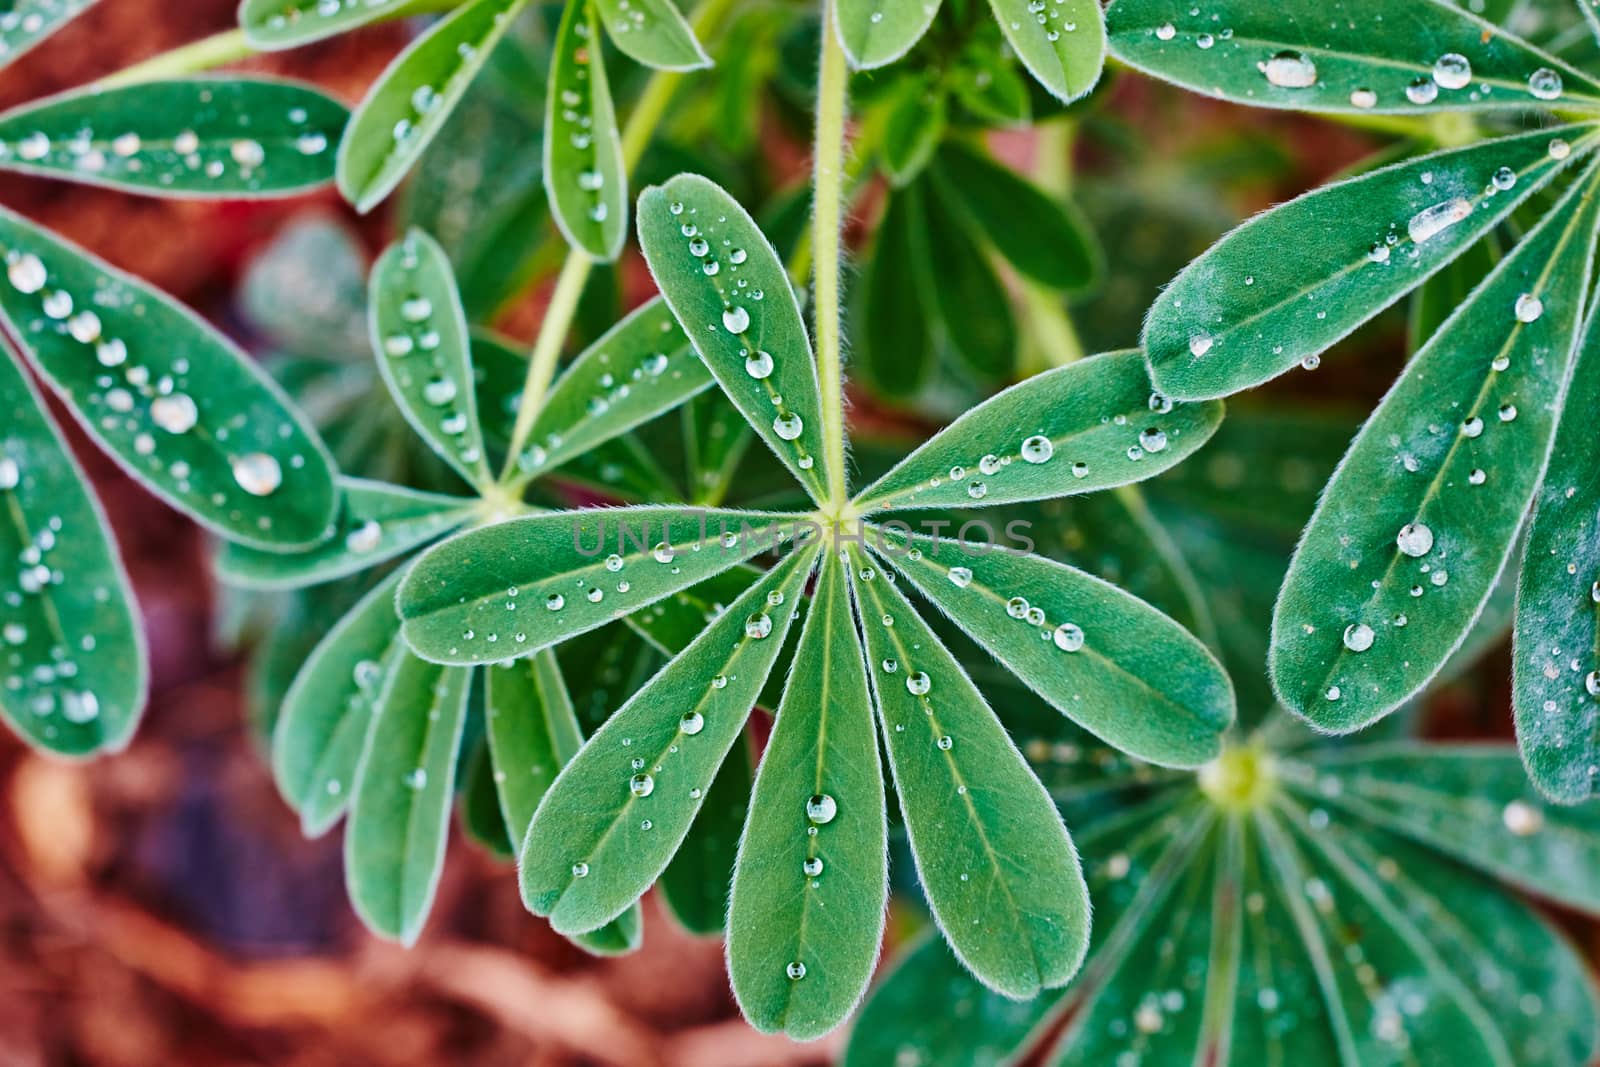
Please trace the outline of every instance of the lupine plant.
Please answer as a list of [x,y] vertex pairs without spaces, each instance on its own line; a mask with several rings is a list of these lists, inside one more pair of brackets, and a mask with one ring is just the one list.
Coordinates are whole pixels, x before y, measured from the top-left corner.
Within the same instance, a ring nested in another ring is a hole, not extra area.
[[[1597,221],[1595,148],[1600,87],[1594,76],[1459,5],[1435,0],[1395,7],[1376,2],[1184,5],[1153,0],[1118,0],[1109,11],[1113,47],[1128,63],[1202,92],[1242,103],[1386,120],[1412,134],[1403,159],[1309,193],[1246,222],[1186,269],[1152,307],[1143,336],[1154,379],[1166,394],[1191,400],[1231,395],[1300,366],[1315,367],[1326,349],[1436,272],[1455,268],[1471,291],[1434,328],[1354,442],[1310,520],[1276,606],[1271,653],[1272,682],[1285,705],[1319,729],[1344,733],[1367,725],[1414,696],[1448,662],[1522,540],[1513,684],[1518,738],[1531,776],[1543,793],[1568,803],[1586,799],[1600,776],[1595,750],[1600,677],[1595,659],[1596,577],[1594,455],[1586,422],[1600,341],[1589,297]],[[1600,33],[1593,5],[1578,2],[1561,10]],[[1412,154],[1411,148],[1444,130],[1453,142],[1438,152]]]
[[[0,601],[0,711],[32,743],[75,756],[126,745],[147,685],[137,616],[103,520],[26,370],[30,364],[94,440],[155,493],[214,532],[228,617],[276,621],[254,664],[277,786],[309,837],[343,826],[346,887],[357,915],[377,936],[414,943],[433,909],[453,815],[516,870],[526,908],[592,954],[636,949],[647,890],[692,932],[724,935],[733,996],[755,1028],[815,1039],[850,1019],[876,968],[889,904],[927,928],[858,1016],[848,1064],[1393,1062],[1584,1063],[1594,1052],[1600,1002],[1575,953],[1514,890],[1600,913],[1600,830],[1585,807],[1596,771],[1597,455],[1581,421],[1600,361],[1591,269],[1600,222],[1600,79],[1584,71],[1600,22],[1587,0],[1520,35],[1527,4],[1114,0],[862,0],[676,8],[671,0],[243,0],[238,28],[0,117],[0,167],[165,196],[281,196],[331,182],[356,214],[390,211],[394,238],[374,261],[327,220],[296,227],[247,289],[247,315],[281,354],[264,372],[192,312],[2,209],[0,305],[15,358],[0,364],[0,503],[20,570]],[[1320,113],[1397,139],[1382,158],[1230,232],[1159,294],[1137,349],[1086,357],[1069,306],[1119,266],[1100,250],[1067,169],[1073,134],[1096,115],[1107,43],[1123,64],[1227,101]],[[1340,462],[1352,424],[1301,410],[1224,412],[1222,399],[1304,366],[1414,289],[1416,356]],[[1510,751],[1412,740],[1418,698],[1454,679],[1509,629],[1516,595],[1516,719],[1531,783]],[[203,70],[403,18],[417,32],[351,112],[306,86]],[[811,181],[774,189],[749,115],[753,98],[811,137]],[[0,60],[17,55],[88,3],[34,3],[0,16]],[[552,282],[527,346],[491,329],[534,283]],[[989,130],[1032,125],[1039,160],[1022,173],[984,143]],[[657,294],[621,314],[632,237]],[[883,411],[938,420],[917,439],[872,425]],[[868,412],[849,418],[847,370]]]

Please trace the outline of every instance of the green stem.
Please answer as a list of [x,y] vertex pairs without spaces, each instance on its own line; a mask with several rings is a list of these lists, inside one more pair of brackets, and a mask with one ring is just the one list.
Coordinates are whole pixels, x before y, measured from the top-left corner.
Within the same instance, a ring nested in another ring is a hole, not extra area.
[[[518,472],[517,463],[545,398],[594,261],[583,251],[571,248],[567,253],[533,348],[501,480],[519,491],[529,480]],[[684,76],[683,72],[657,71],[652,74],[622,129],[620,138],[624,172],[631,173],[661,123],[673,95]],[[690,18],[692,30],[700,38],[726,14],[734,0],[705,0]]]
[[831,0],[825,0],[818,88],[814,159],[813,232],[814,266],[813,300],[830,510],[836,515],[846,505],[847,493],[845,481],[840,278],[842,213],[846,137],[845,124],[848,90],[848,70],[841,45],[833,31]]

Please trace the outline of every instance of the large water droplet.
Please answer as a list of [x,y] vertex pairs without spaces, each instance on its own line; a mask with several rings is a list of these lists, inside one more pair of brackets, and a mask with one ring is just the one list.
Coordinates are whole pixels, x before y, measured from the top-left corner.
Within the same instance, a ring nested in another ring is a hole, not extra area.
[[770,354],[764,351],[757,351],[746,358],[745,368],[750,377],[757,379],[765,379],[772,374],[774,367],[774,361]]
[[722,317],[724,327],[729,333],[739,334],[744,332],[750,326],[750,317],[747,311],[739,306],[733,306],[724,311]]
[[1346,648],[1353,652],[1359,653],[1370,649],[1375,639],[1375,634],[1372,628],[1364,623],[1348,625],[1343,634],[1343,642]]
[[1519,322],[1526,323],[1532,323],[1536,321],[1542,316],[1544,309],[1542,301],[1538,296],[1528,293],[1523,293],[1516,300],[1514,306],[1514,315]]
[[1407,223],[1409,237],[1418,244],[1424,243],[1472,214],[1472,205],[1468,200],[1458,197],[1426,208],[1414,215]]
[[1432,70],[1433,80],[1442,88],[1450,90],[1458,90],[1468,85],[1473,77],[1470,61],[1461,53],[1446,53],[1437,59]]
[[1021,456],[1027,462],[1033,464],[1041,464],[1050,460],[1053,455],[1053,444],[1049,437],[1042,435],[1033,435],[1024,440],[1021,447]]
[[765,613],[759,613],[748,616],[744,629],[746,637],[755,640],[761,640],[770,635],[773,626],[771,618]]
[[1555,100],[1561,96],[1563,89],[1563,82],[1559,73],[1549,68],[1539,68],[1530,75],[1528,81],[1529,91],[1535,98],[1546,101]]
[[245,455],[234,459],[232,464],[235,481],[245,492],[258,497],[268,496],[280,487],[282,480],[281,467],[275,458],[265,453],[258,452]]
[[964,588],[969,585],[973,577],[972,571],[968,568],[959,566],[951,567],[947,576],[950,582],[960,588]]
[[1056,646],[1063,651],[1070,652],[1076,652],[1082,649],[1085,641],[1084,631],[1073,623],[1063,623],[1054,630],[1052,638]]
[[175,393],[170,395],[156,397],[152,400],[150,410],[152,421],[160,428],[171,434],[182,434],[193,428],[198,420],[198,413],[195,401],[186,394]]
[[697,735],[703,730],[705,723],[703,715],[697,711],[691,711],[684,714],[680,719],[680,731],[686,735],[691,736]]
[[654,777],[647,773],[634,774],[629,783],[630,792],[636,797],[644,798],[650,796],[655,787]]
[[1396,539],[1397,546],[1401,552],[1410,557],[1417,558],[1424,556],[1433,548],[1434,536],[1430,528],[1424,524],[1414,522],[1404,525],[1400,530]]
[[773,428],[778,437],[786,441],[792,441],[798,438],[803,430],[803,422],[799,415],[792,412],[787,412],[776,417],[773,422]]
[[931,689],[931,679],[925,672],[917,671],[907,676],[906,687],[909,693],[916,696],[926,695]]
[[808,819],[811,823],[818,825],[824,825],[831,822],[837,816],[837,804],[832,796],[825,794],[814,794],[806,801],[805,812]]
[[1287,50],[1278,53],[1258,67],[1271,85],[1282,88],[1308,88],[1316,84],[1318,75],[1315,62],[1297,51]]

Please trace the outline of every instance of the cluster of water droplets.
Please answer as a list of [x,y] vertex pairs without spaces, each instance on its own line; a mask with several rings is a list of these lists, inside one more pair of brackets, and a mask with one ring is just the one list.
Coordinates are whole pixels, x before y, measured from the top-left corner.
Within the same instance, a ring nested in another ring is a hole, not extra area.
[[[1046,40],[1053,44],[1059,42],[1063,36],[1075,33],[1078,29],[1077,21],[1069,17],[1070,10],[1066,7],[1065,0],[1028,0],[1027,12],[1041,29]],[[1009,26],[1014,31],[1022,28],[1023,23],[1019,20],[1010,20]],[[873,21],[880,19],[882,14],[874,14]]]
[[12,4],[10,9],[0,14],[0,58],[9,58],[17,45],[25,46],[50,27],[69,20],[88,8],[96,0],[21,0]]
[[600,168],[599,148],[595,140],[592,68],[591,29],[588,22],[580,19],[572,28],[576,39],[568,72],[570,76],[559,87],[557,106],[552,112],[558,128],[549,135],[563,137],[573,150],[583,153],[587,164],[578,170],[575,181],[579,194],[585,198],[585,213],[591,222],[601,224],[607,220],[610,210],[605,194],[606,179]]
[[[1009,597],[1005,602],[1005,610],[1008,617],[1037,629],[1041,640],[1050,642],[1063,652],[1076,653],[1085,646],[1085,632],[1076,624],[1069,621],[1051,625],[1045,610],[1021,595]],[[958,565],[948,569],[947,579],[958,588],[967,588],[975,578],[970,568]]]
[[263,23],[267,29],[278,33],[297,28],[303,23],[314,23],[318,21],[357,16],[367,10],[398,6],[394,0],[297,0],[266,18]]
[[439,314],[449,314],[449,309],[436,308],[430,299],[417,291],[418,286],[405,284],[421,267],[421,257],[414,239],[408,237],[400,247],[398,284],[405,295],[397,306],[397,320],[390,323],[381,343],[389,371],[404,394],[421,398],[422,409],[413,408],[414,417],[425,420],[436,417],[437,439],[448,444],[461,464],[472,469],[484,460],[473,419],[470,386],[457,381],[460,369],[453,365],[460,355],[444,346],[438,320]]
[[[284,478],[283,463],[270,452],[248,447],[247,451],[232,451],[229,440],[242,431],[258,440],[271,436],[273,428],[256,424],[245,409],[214,426],[203,426],[201,405],[186,390],[191,366],[185,357],[174,358],[166,369],[156,370],[138,360],[127,344],[101,318],[136,319],[146,314],[137,294],[111,277],[101,276],[84,305],[65,287],[52,286],[50,272],[37,254],[11,249],[4,256],[7,283],[16,295],[38,298],[38,313],[32,318],[13,315],[28,333],[54,336],[82,349],[84,362],[95,372],[93,389],[77,399],[109,441],[122,440],[147,475],[163,474],[180,494],[196,493],[199,474],[186,459],[166,460],[162,443],[200,433],[227,453],[235,487],[251,497],[267,497],[279,490]],[[208,500],[217,509],[227,505],[230,495],[220,487],[213,487]],[[287,420],[275,426],[279,441],[293,437],[296,428]],[[288,456],[289,467],[297,470],[306,464],[303,452]],[[271,516],[259,515],[256,522],[263,531],[271,528]],[[60,370],[70,382],[78,373],[65,367]]]

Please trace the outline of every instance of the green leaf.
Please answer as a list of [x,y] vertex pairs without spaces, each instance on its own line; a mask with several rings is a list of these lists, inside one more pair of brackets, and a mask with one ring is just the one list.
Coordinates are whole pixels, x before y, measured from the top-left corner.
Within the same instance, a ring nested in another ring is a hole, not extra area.
[[1009,54],[997,48],[978,47],[969,49],[959,60],[949,77],[950,92],[961,106],[982,123],[1010,127],[1026,126],[1032,118],[1033,104],[1028,83]]
[[778,255],[747,212],[726,191],[699,175],[680,174],[661,186],[646,188],[639,198],[639,240],[660,291],[700,355],[732,401],[816,501],[826,499],[825,454],[817,370],[797,299]]
[[552,213],[569,245],[601,261],[612,261],[619,255],[628,232],[628,178],[599,39],[598,19],[590,0],[568,0],[555,43],[546,106],[543,177]]
[[129,742],[146,700],[148,684],[145,648],[135,602],[107,523],[86,479],[22,370],[8,353],[0,356],[0,551],[12,567],[0,600],[0,667],[7,679],[0,687],[0,714],[29,742],[61,755],[82,756],[121,749]]
[[1050,799],[968,676],[891,582],[875,576],[858,548],[849,551],[872,674],[874,694],[918,875],[936,919],[957,955],[986,984],[1007,996],[1026,999],[1069,980],[1081,964],[1088,942],[1089,902],[1076,851]]
[[[738,409],[731,404],[719,389],[698,394],[681,408],[686,466],[685,474],[691,502],[711,507],[723,501],[731,489],[733,480],[756,435]],[[775,472],[787,483],[787,476],[775,468]]]
[[1413,294],[1407,330],[1408,347],[1413,351],[1420,348],[1440,328],[1459,305],[1465,302],[1478,283],[1492,271],[1503,255],[1501,244],[1495,231],[1490,231],[1483,239],[1472,245],[1420,286]]
[[1592,172],[1530,233],[1416,357],[1362,430],[1326,490],[1289,568],[1274,616],[1270,670],[1281,701],[1320,729],[1344,733],[1367,724],[1407,700],[1435,675],[1471,627],[1502,569],[1545,470],[1589,278],[1600,201]]
[[365,358],[369,352],[366,317],[367,254],[357,235],[342,222],[321,212],[295,216],[283,224],[265,247],[249,260],[237,296],[243,317],[273,348],[323,361],[332,358]]
[[1100,252],[1083,218],[985,154],[954,140],[942,146],[934,172],[946,200],[954,205],[1018,271],[1037,282],[1056,289],[1073,290],[1087,288],[1100,271]]
[[386,562],[438,537],[470,520],[477,505],[476,500],[418,491],[374,481],[344,477],[339,480],[342,502],[333,535],[320,545],[305,552],[291,554],[273,553],[225,543],[219,550],[215,562],[217,574],[226,583],[243,588],[269,590],[298,588],[334,580]]
[[888,196],[872,256],[865,267],[854,310],[855,361],[879,395],[899,401],[915,396],[928,380],[934,364],[935,354],[919,288],[917,254],[926,237],[920,230],[922,214],[920,187],[915,184]]
[[872,69],[891,63],[900,58],[923,37],[939,10],[939,0],[836,0],[832,5],[834,27],[844,51],[852,66],[858,69]]
[[[1135,67],[1205,95],[1265,107],[1356,113],[1535,107],[1558,101],[1600,101],[1600,83],[1475,14],[1444,0],[1417,0],[1398,8],[1385,0],[1342,0],[1336,5],[1304,0],[1267,4],[1226,0],[1201,12],[1159,0],[1115,0],[1107,15],[1114,55]],[[1457,56],[1464,65],[1442,59]]]
[[1234,693],[1226,673],[1204,645],[1165,615],[1107,582],[1060,563],[1003,546],[990,548],[870,527],[866,542],[976,641],[1061,712],[1118,749],[1161,766],[1195,767],[1215,757],[1235,711]]
[[941,88],[920,78],[906,79],[898,96],[890,103],[882,135],[881,150],[883,167],[892,185],[903,188],[919,176],[932,158],[945,134],[947,125],[947,107],[945,95]]
[[1311,770],[1291,779],[1311,803],[1328,805],[1417,841],[1533,894],[1593,913],[1600,906],[1600,813],[1592,806],[1562,807],[1544,801],[1529,785],[1523,766],[1510,750],[1501,746],[1400,743],[1311,753]]
[[518,14],[525,8],[529,0],[472,0],[433,25],[402,52],[379,77],[356,110],[340,146],[337,164],[337,184],[347,200],[363,213],[371,210],[394,189],[437,133]]
[[0,248],[4,249],[8,282],[0,285],[0,312],[48,382],[71,407],[84,429],[133,476],[164,500],[227,539],[280,551],[311,546],[324,538],[338,503],[331,460],[311,427],[283,393],[232,342],[168,296],[14,214],[0,208]]
[[857,497],[860,510],[989,506],[1084,493],[1143,480],[1179,463],[1206,442],[1223,418],[1219,403],[1175,405],[1152,391],[1140,354],[1130,351],[1094,357],[1029,378],[966,412]]
[[927,248],[917,259],[922,285],[945,338],[963,363],[976,377],[991,382],[1008,380],[1013,374],[1018,344],[1017,327],[1007,291],[992,266],[987,250],[979,243],[980,232],[970,228],[947,199],[940,184],[925,182],[921,202],[924,209],[918,244]]
[[1318,189],[1260,215],[1234,230],[1178,275],[1152,307],[1142,336],[1157,389],[1180,400],[1223,396],[1259,384],[1322,352],[1463,252],[1569,162],[1591,148],[1599,134],[1583,126],[1542,130],[1421,157]]
[[487,739],[481,736],[471,747],[471,753],[467,758],[464,781],[459,804],[460,818],[468,837],[487,850],[496,859],[509,860],[514,858],[516,851],[499,808]]
[[421,656],[448,663],[494,662],[526,654],[607,623],[738,564],[794,535],[796,518],[779,514],[661,507],[588,509],[524,517],[466,532],[436,546],[418,559],[402,584],[397,599],[407,641]]
[[344,843],[346,883],[352,904],[365,925],[378,936],[414,945],[430,909],[443,865],[458,757],[473,671],[432,664],[399,650],[387,669],[356,778]]
[[663,301],[657,298],[631,312],[583,352],[550,389],[529,436],[529,445],[518,458],[518,469],[527,475],[558,466],[676,406],[711,386],[713,380]]
[[253,49],[272,50],[292,48],[339,34],[363,25],[389,17],[412,5],[413,0],[363,0],[359,3],[329,3],[325,0],[243,0],[238,11],[239,23],[246,41]]
[[861,645],[853,616],[845,565],[833,554],[825,558],[774,728],[762,759],[737,859],[728,916],[728,967],[733,990],[745,1018],[760,1031],[785,1033],[799,1041],[817,1038],[847,1018],[867,987],[878,954],[887,899],[887,832],[883,782]]
[[788,632],[797,599],[817,557],[813,549],[794,553],[755,584],[687,648],[616,712],[565,769],[539,805],[525,842],[520,869],[523,900],[534,913],[548,916],[558,933],[579,933],[609,922],[640,897],[663,870],[685,836],[718,769],[735,740]]
[[570,761],[582,745],[582,734],[561,671],[553,652],[547,648],[529,657],[488,668],[487,726],[503,820],[512,838],[519,847],[538,805],[561,769]]
[[379,584],[329,630],[302,665],[286,693],[272,738],[272,769],[279,791],[289,806],[300,814],[302,830],[308,836],[320,836],[338,820],[348,806],[373,715],[388,673],[403,651],[398,640],[399,620],[394,611],[394,592],[401,574],[397,572]]
[[[536,808],[562,768],[576,755],[582,744],[582,733],[554,651],[545,649],[527,658],[487,668],[487,711],[488,739],[501,818],[516,855],[520,850]],[[637,905],[604,926],[573,938],[582,947],[597,954],[612,955],[633,951],[641,943],[642,923]]]
[[0,23],[0,67],[8,65],[93,5],[97,0],[13,0]]
[[401,412],[429,447],[476,487],[493,482],[485,457],[484,440],[477,409],[470,337],[459,292],[446,252],[429,236],[415,229],[385,251],[373,268],[369,289],[369,323],[372,345],[383,379]]
[[671,0],[594,0],[594,6],[612,41],[620,51],[644,66],[659,70],[685,71],[711,66],[712,62],[695,36],[693,31]]
[[739,844],[749,807],[754,776],[748,743],[736,742],[707,791],[706,803],[690,827],[689,832],[656,884],[664,903],[675,918],[690,933],[703,936],[723,936],[728,913],[731,883]]
[[1095,0],[1052,0],[1041,9],[1037,0],[990,0],[990,5],[1003,33],[1020,59],[1037,81],[1061,101],[1070,102],[1088,93],[1098,81],[1105,61],[1106,33],[1100,3]]
[[111,89],[81,89],[23,105],[0,115],[0,142],[10,146],[0,159],[4,168],[147,194],[201,198],[238,198],[288,195],[332,181],[334,149],[349,116],[346,107],[312,87],[278,80],[235,76],[147,82]]
[[1600,509],[1600,439],[1593,433],[1589,418],[1595,398],[1600,395],[1600,319],[1591,314],[1555,436],[1549,469],[1540,489],[1522,557],[1515,620],[1512,693],[1519,745],[1530,776],[1542,792],[1559,802],[1574,803],[1594,797],[1598,783],[1590,768],[1600,761],[1600,736],[1596,735],[1594,714],[1600,694],[1600,667],[1595,650],[1600,647]]

